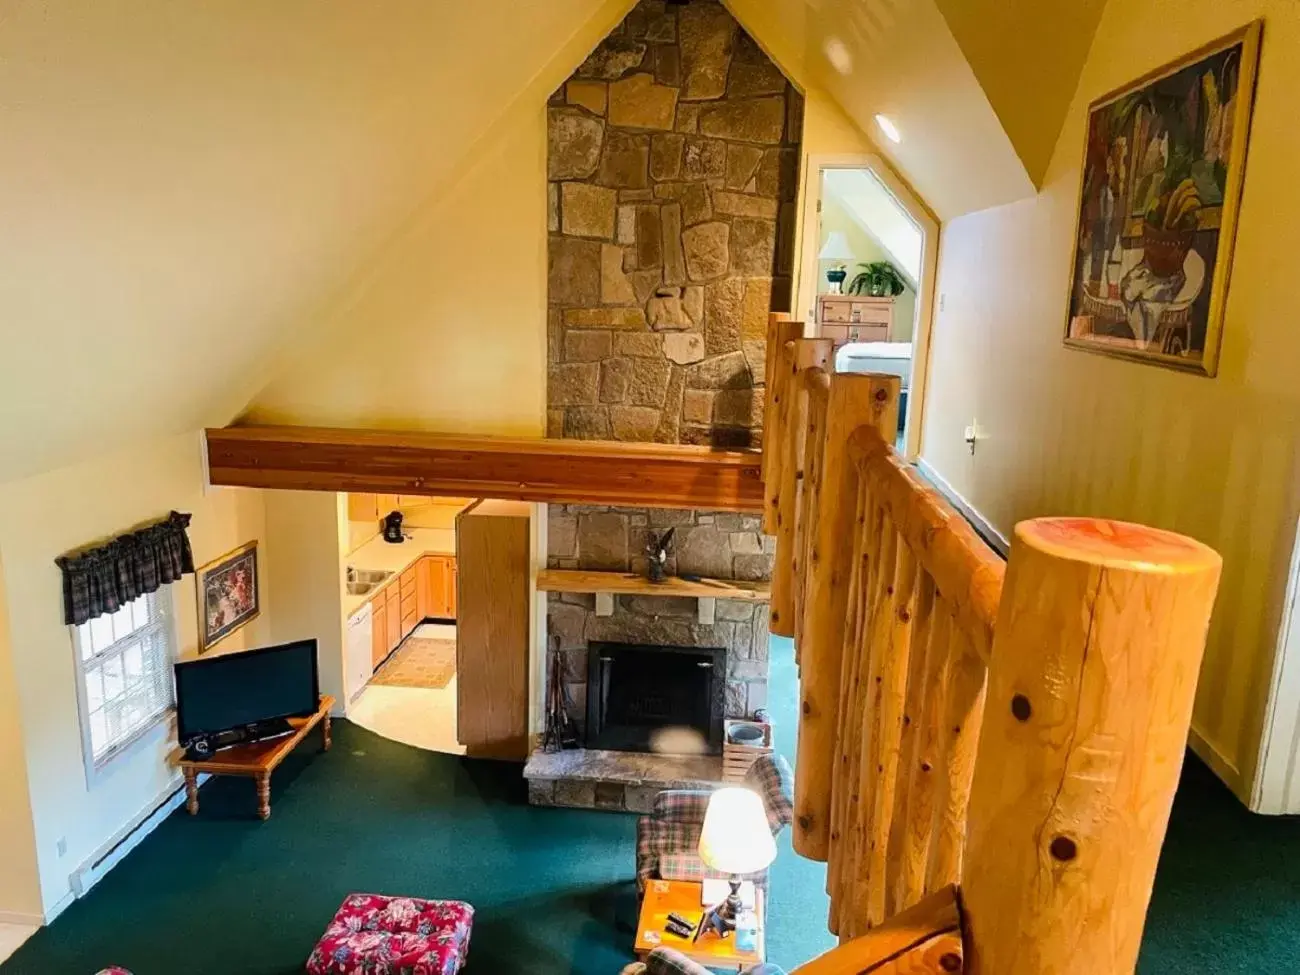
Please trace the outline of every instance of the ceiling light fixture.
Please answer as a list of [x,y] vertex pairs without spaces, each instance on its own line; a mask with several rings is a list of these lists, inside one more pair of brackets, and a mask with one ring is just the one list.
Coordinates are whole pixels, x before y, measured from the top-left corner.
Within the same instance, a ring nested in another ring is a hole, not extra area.
[[824,44],[824,52],[828,61],[834,70],[841,75],[847,76],[852,70],[853,64],[853,57],[844,42],[837,37],[829,37]]
[[898,129],[892,120],[888,117],[882,114],[876,114],[874,117],[877,124],[886,137],[895,143],[901,143],[901,136]]

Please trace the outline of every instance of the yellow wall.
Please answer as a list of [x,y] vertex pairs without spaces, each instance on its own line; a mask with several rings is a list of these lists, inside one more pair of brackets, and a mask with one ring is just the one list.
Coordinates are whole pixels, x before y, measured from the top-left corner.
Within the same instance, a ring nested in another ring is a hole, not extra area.
[[[69,876],[99,852],[105,844],[178,784],[178,777],[165,758],[175,745],[171,726],[161,724],[116,759],[88,785],[84,766],[77,698],[77,672],[70,629],[64,625],[61,574],[53,561],[57,556],[161,518],[174,508],[194,514],[189,533],[197,564],[206,562],[245,542],[265,537],[262,492],[229,488],[204,491],[199,435],[193,433],[150,441],[96,460],[0,485],[0,558],[4,562],[8,626],[39,866],[40,904],[45,913],[58,910],[70,895]],[[196,591],[193,576],[170,586],[181,653],[186,657],[197,653]],[[220,644],[223,651],[265,643],[269,635],[270,601],[266,577],[271,552],[264,545],[261,552],[263,614]],[[68,851],[61,857],[56,846],[65,837]]]
[[546,279],[545,112],[540,100],[494,132],[474,166],[439,204],[424,216],[400,250],[318,343],[306,343],[253,401],[244,420],[400,429],[418,428],[480,434],[541,435],[545,425]]
[[270,636],[274,643],[308,639],[317,639],[320,692],[336,697],[335,714],[342,714],[346,704],[343,680],[343,616],[344,558],[347,548],[347,503],[345,494],[276,490],[264,492],[265,519],[268,542],[277,555],[267,574],[267,585],[275,593],[275,609]]
[[[848,212],[836,197],[827,194],[822,200],[821,223],[818,250],[831,233],[837,231],[844,233],[854,257],[847,261],[817,260],[817,293],[825,293],[830,290],[825,272],[832,266],[843,263],[848,265],[848,277],[845,282],[846,288],[861,269],[858,264],[879,261],[893,261],[890,255],[861,226]],[[891,341],[911,342],[916,308],[916,293],[909,283],[895,299],[894,318]]]
[[[1293,306],[1293,257],[1300,249],[1300,196],[1295,192],[1294,161],[1300,149],[1292,96],[1300,87],[1300,60],[1287,54],[1300,48],[1300,9],[1288,0],[1258,0],[1229,4],[1206,0],[1127,0],[1108,4],[1039,197],[952,221],[943,232],[938,288],[942,303],[934,333],[923,457],[1004,534],[1016,520],[1034,515],[1084,513],[1138,520],[1192,534],[1216,547],[1225,557],[1224,575],[1202,674],[1193,725],[1195,746],[1242,796],[1252,782],[1296,515],[1296,431],[1300,429],[1300,385],[1294,378],[1300,347]],[[1087,102],[1261,15],[1268,17],[1219,374],[1210,380],[1065,349],[1062,342]],[[971,456],[962,435],[975,417],[989,436]]]
[[1067,3],[1045,3],[1041,0],[935,0],[938,7],[1031,179],[1038,185],[1048,165],[1106,0],[1071,0]]
[[[36,473],[144,438],[229,422],[270,377],[283,352],[292,361],[376,266],[426,200],[446,195],[488,131],[509,113],[520,92],[544,82],[550,64],[556,85],[629,8],[632,0],[475,0],[471,3],[394,0],[371,4],[244,0],[89,2],[4,3],[0,59],[4,139],[0,149],[0,319],[6,332],[0,371],[0,481]],[[514,290],[509,244],[482,250],[482,264],[502,253],[502,272],[482,290],[456,292],[466,307],[485,294]],[[421,269],[431,285],[450,280],[436,265]],[[466,283],[487,285],[484,269]]]
[[9,629],[3,570],[0,565],[0,782],[4,783],[0,791],[0,917],[16,922],[38,923],[43,916],[32,813],[19,707],[20,703]]
[[796,229],[795,250],[798,262],[792,306],[796,313],[803,311],[810,322],[813,318],[808,312],[817,289],[815,251],[806,248],[805,237],[816,229],[804,226],[816,217],[809,212],[808,199],[809,190],[820,194],[820,187],[809,183],[819,179],[819,174],[811,169],[810,159],[817,156],[838,156],[858,158],[878,154],[875,145],[839,108],[829,96],[815,88],[805,88],[805,109],[800,182],[797,209],[799,216]]

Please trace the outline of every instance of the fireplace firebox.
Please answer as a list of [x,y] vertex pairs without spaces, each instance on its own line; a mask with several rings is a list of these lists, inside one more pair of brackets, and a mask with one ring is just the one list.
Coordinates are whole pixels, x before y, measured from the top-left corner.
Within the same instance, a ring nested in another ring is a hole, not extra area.
[[586,743],[587,748],[629,751],[717,754],[721,751],[725,701],[726,649],[644,645],[594,641],[588,646],[588,673]]

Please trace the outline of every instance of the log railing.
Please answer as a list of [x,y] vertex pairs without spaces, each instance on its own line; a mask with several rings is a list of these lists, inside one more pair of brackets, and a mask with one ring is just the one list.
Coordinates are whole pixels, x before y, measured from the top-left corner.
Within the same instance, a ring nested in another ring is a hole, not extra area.
[[[766,517],[777,538],[772,631],[794,636],[801,679],[793,845],[798,853],[826,862],[831,928],[846,944],[803,970],[855,972],[924,919],[930,948],[908,971],[1046,973],[1131,971],[1188,729],[1195,679],[1219,572],[1219,556],[1197,542],[1160,530],[1095,519],[1042,519],[1018,524],[1007,564],[984,543],[955,509],[894,452],[899,380],[891,376],[829,374],[824,340],[801,338],[802,328],[784,320],[773,328],[764,466]],[[947,919],[960,889],[964,937],[954,953]]]

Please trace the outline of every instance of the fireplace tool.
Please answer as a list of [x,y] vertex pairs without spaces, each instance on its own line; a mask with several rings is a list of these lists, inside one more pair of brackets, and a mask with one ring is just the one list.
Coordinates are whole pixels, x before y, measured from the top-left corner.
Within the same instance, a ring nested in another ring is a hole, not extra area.
[[543,752],[552,752],[577,747],[578,739],[569,711],[569,697],[563,682],[563,666],[559,649],[559,637],[552,637],[552,652],[550,657],[545,724],[542,746]]

